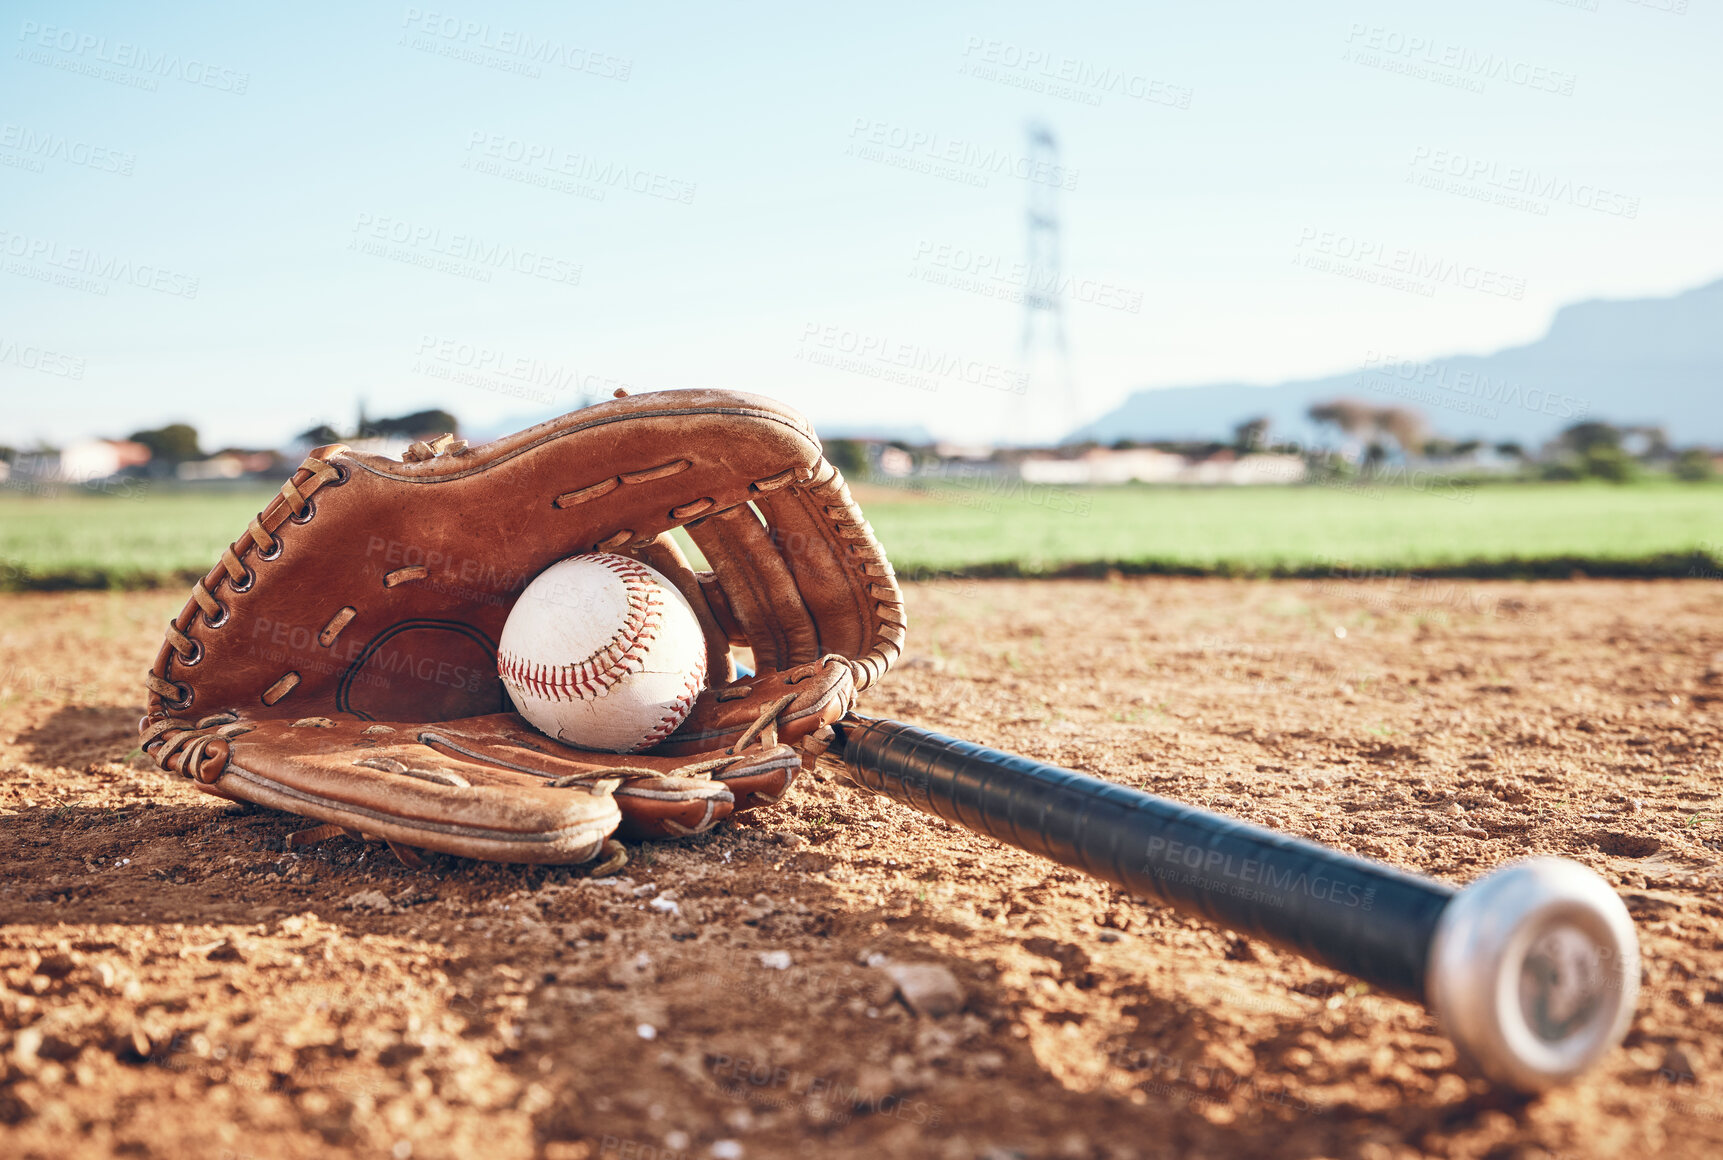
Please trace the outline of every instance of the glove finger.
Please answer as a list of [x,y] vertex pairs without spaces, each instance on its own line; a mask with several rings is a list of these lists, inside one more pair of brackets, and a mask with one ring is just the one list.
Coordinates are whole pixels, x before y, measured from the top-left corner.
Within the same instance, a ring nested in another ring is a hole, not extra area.
[[551,788],[543,776],[450,756],[420,742],[412,725],[398,728],[351,719],[314,718],[301,723],[270,719],[228,736],[229,755],[219,769],[205,767],[198,772],[199,787],[220,796],[279,809],[370,834],[398,844],[495,861],[566,864],[590,861],[619,823],[621,814],[610,785],[598,782]]
[[754,500],[772,529],[771,537],[789,568],[801,600],[816,625],[822,653],[835,653],[866,664],[877,656],[880,660],[859,684],[864,688],[883,673],[887,663],[898,655],[904,639],[902,596],[889,561],[836,469],[822,459],[809,483],[763,493]]
[[822,654],[819,637],[790,569],[752,508],[742,504],[687,524],[687,532],[711,564],[729,609],[740,625],[762,669],[783,669],[815,660]]
[[784,764],[766,768],[742,768],[722,776],[723,784],[728,788],[735,801],[734,810],[739,812],[776,804],[792,784],[804,765],[801,755],[789,745],[781,745],[774,748],[789,759]]
[[736,806],[732,791],[716,781],[671,777],[646,780],[630,780],[617,788],[616,800],[623,817],[618,832],[628,838],[677,838],[705,832],[730,815]]
[[856,688],[852,669],[843,657],[828,656],[778,672],[765,671],[721,689],[707,689],[700,694],[688,717],[672,735],[649,752],[658,755],[682,755],[733,748],[769,707],[787,695],[794,698],[773,716],[778,740],[793,746],[823,726],[832,724],[855,706]]
[[802,765],[799,753],[788,744],[772,745],[733,755],[711,746],[670,756],[658,749],[646,754],[618,755],[577,750],[531,729],[515,714],[500,714],[437,725],[403,726],[433,750],[467,760],[479,761],[564,782],[621,779],[613,794],[624,819],[624,836],[670,838],[705,832],[735,810],[771,804],[790,786]]

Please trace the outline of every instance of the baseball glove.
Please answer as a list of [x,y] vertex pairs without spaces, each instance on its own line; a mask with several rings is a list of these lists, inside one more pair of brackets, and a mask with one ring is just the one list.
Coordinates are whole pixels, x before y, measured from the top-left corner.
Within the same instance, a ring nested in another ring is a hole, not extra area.
[[[221,797],[289,811],[323,823],[289,838],[290,846],[342,834],[383,839],[410,866],[422,849],[510,863],[577,863],[621,851],[609,838],[699,834],[735,811],[773,803],[831,739],[831,726],[900,654],[906,619],[892,567],[805,419],[763,396],[714,391],[671,391],[607,401],[474,449],[451,435],[411,445],[400,461],[335,445],[317,448],[193,590],[151,668],[140,743],[160,766]],[[706,633],[708,682],[685,721],[650,751],[624,756],[573,749],[536,731],[514,712],[497,673],[497,640],[516,596],[548,564],[589,550],[632,556],[663,573],[689,600]],[[696,572],[669,532],[683,526],[712,569]],[[730,646],[751,647],[758,672],[738,680]]]

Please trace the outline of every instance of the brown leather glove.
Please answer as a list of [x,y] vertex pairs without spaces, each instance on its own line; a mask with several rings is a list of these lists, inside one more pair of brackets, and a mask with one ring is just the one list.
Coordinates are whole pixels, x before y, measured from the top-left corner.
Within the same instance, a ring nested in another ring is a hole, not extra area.
[[[614,830],[637,837],[698,834],[736,810],[774,802],[831,738],[830,727],[900,654],[905,624],[900,591],[889,562],[805,418],[767,397],[720,391],[670,391],[605,402],[474,449],[449,436],[411,446],[402,462],[338,445],[317,448],[203,580],[170,628],[150,674],[140,742],[161,766],[222,797],[283,809],[326,823],[289,839],[296,844],[344,832],[381,838],[412,865],[418,848],[499,861],[573,864],[594,858]],[[597,549],[632,556],[663,572],[688,597],[707,635],[709,684],[682,725],[653,750],[623,757],[574,749],[537,732],[513,711],[496,671],[497,640],[516,596],[536,574],[560,558]],[[713,571],[695,573],[668,531],[684,526]],[[751,646],[758,674],[738,681],[729,646]]]

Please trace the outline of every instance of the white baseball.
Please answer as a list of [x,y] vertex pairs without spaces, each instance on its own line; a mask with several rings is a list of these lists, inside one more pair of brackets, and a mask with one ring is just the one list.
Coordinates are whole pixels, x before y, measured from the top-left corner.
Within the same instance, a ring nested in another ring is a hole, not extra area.
[[519,713],[539,730],[578,748],[624,753],[635,752],[659,742],[685,720],[707,678],[707,645],[699,623],[686,598],[659,572],[629,557],[595,552],[565,559],[544,570],[527,585],[508,616],[499,643],[498,672]]

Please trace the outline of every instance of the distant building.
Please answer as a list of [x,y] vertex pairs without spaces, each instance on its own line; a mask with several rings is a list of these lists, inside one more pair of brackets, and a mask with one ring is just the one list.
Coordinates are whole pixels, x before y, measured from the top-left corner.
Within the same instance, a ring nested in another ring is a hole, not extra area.
[[1183,456],[1153,449],[1113,450],[1095,447],[1074,460],[1049,457],[1031,457],[1022,461],[1020,471],[1025,482],[1076,485],[1109,485],[1133,482],[1171,482],[1185,469],[1186,461]]
[[236,479],[249,475],[267,475],[280,474],[283,466],[282,456],[272,451],[252,451],[237,449],[227,449],[203,460],[182,462],[177,467],[175,473],[179,479],[189,481]]
[[914,459],[909,453],[899,448],[887,445],[881,449],[879,459],[879,469],[882,474],[894,478],[906,478],[914,472]]
[[239,479],[247,473],[239,457],[228,454],[219,454],[203,460],[183,462],[177,465],[175,474],[179,479],[189,481],[203,481],[223,479]]
[[993,456],[995,448],[988,444],[965,444],[941,440],[933,445],[933,453],[941,459],[957,459],[973,461],[987,461]]
[[20,455],[16,466],[19,475],[60,482],[84,483],[109,478],[128,468],[141,467],[149,463],[151,456],[149,448],[137,442],[115,440],[87,440],[70,445],[58,452],[46,452]]
[[1510,474],[1522,469],[1522,462],[1516,457],[1503,454],[1491,446],[1483,445],[1463,453],[1445,457],[1420,457],[1409,462],[1411,468],[1452,473],[1459,470],[1469,474]]
[[1240,457],[1227,450],[1203,460],[1191,462],[1182,476],[1174,482],[1240,486],[1287,485],[1303,482],[1307,475],[1307,467],[1301,456],[1282,454],[1253,454]]
[[1238,456],[1227,449],[1202,459],[1150,448],[1120,449],[1093,448],[1077,458],[1068,459],[1036,455],[1021,461],[1020,470],[1024,482],[1069,485],[1115,485],[1133,482],[1169,484],[1250,485],[1295,484],[1306,479],[1307,467],[1300,456],[1267,454]]

